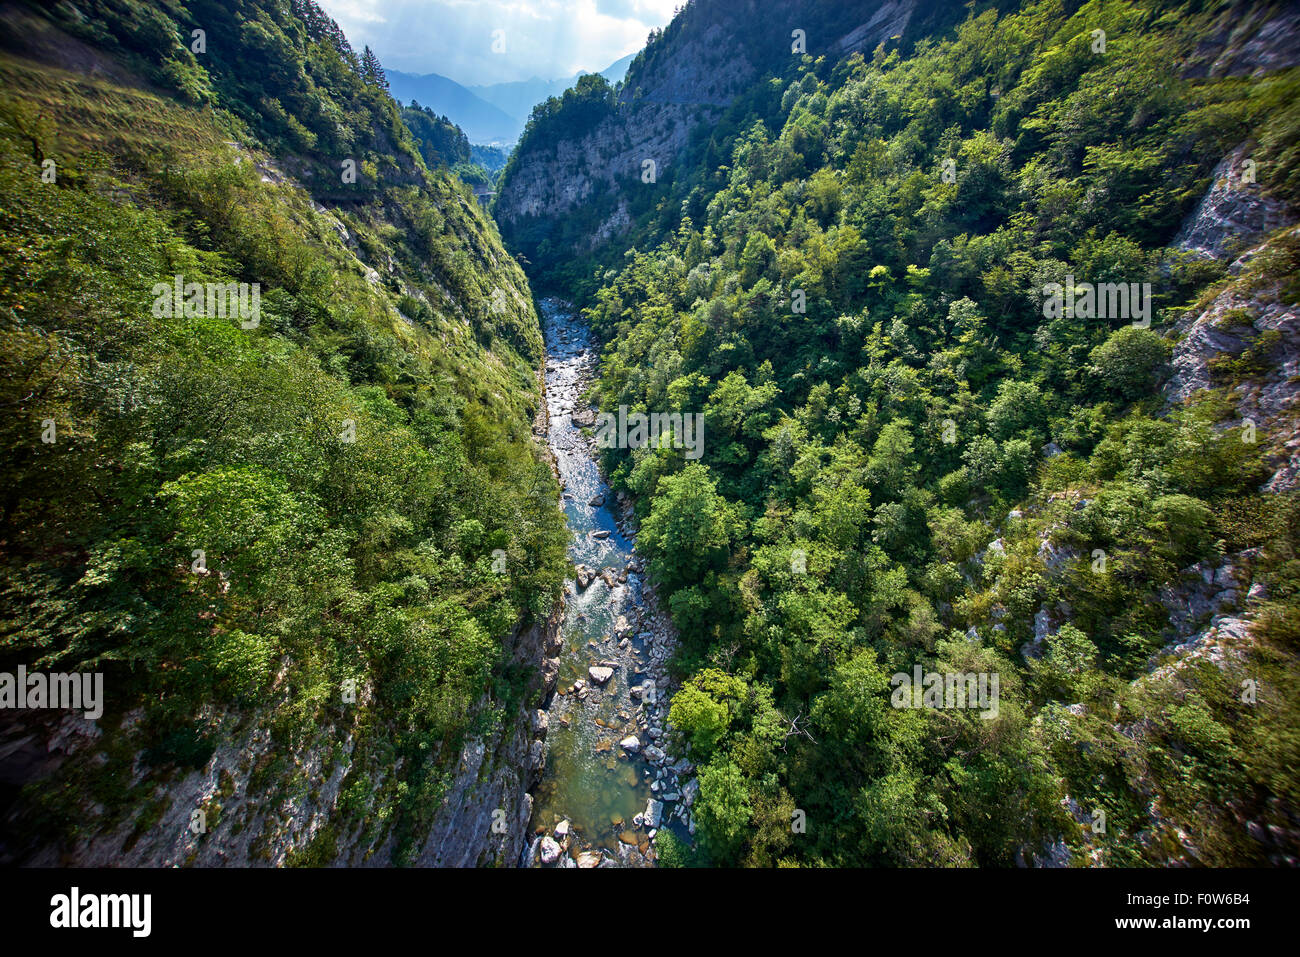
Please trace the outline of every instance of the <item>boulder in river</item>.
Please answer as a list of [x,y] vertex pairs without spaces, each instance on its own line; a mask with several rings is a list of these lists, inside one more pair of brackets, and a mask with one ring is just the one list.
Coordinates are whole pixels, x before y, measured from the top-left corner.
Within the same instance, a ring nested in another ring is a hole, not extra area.
[[540,853],[542,863],[547,864],[554,864],[559,858],[562,852],[560,845],[551,837],[547,836],[542,838]]
[[592,682],[602,685],[609,681],[613,676],[614,672],[612,668],[601,666],[593,666],[588,669],[588,674]]
[[627,751],[634,753],[639,751],[641,747],[641,743],[638,737],[631,735],[620,741],[620,746]]
[[590,409],[584,409],[571,415],[571,420],[574,425],[581,427],[594,427],[596,420],[596,414],[594,410]]
[[644,825],[650,828],[657,828],[660,822],[663,809],[663,803],[653,798],[649,798],[646,809],[643,815],[643,821]]

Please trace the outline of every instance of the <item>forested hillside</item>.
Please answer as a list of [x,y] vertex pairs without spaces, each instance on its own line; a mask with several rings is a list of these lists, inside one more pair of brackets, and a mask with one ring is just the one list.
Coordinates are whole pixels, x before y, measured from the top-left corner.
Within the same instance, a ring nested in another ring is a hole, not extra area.
[[[312,0],[88,0],[74,4],[6,4],[0,11],[0,382],[3,518],[0,534],[0,665],[105,675],[107,710],[97,723],[5,715],[0,859],[47,863],[406,863],[417,858],[466,738],[515,721],[537,669],[507,660],[508,637],[547,618],[560,592],[566,539],[554,477],[532,441],[542,343],[527,281],[465,185],[431,161],[469,160],[463,135],[413,138],[371,52],[359,56]],[[161,306],[175,284],[258,284],[260,311],[214,315],[201,294]]]
[[[538,267],[532,279],[575,299],[605,344],[595,396],[601,409],[705,414],[704,457],[693,462],[679,446],[607,450],[612,484],[636,497],[642,547],[681,632],[671,713],[673,748],[699,765],[695,844],[660,835],[665,863],[731,865],[1283,864],[1300,859],[1300,711],[1290,690],[1300,678],[1296,393],[1300,178],[1300,14],[1294,4],[1094,0],[972,4],[946,11],[925,3],[770,3],[749,19],[742,4],[695,0],[640,55],[617,92],[595,76],[537,109],[506,171],[495,209],[507,240]],[[927,671],[1000,676],[998,711],[899,706],[891,675]],[[1052,291],[1073,302],[1106,282],[1127,297],[1068,312]]]

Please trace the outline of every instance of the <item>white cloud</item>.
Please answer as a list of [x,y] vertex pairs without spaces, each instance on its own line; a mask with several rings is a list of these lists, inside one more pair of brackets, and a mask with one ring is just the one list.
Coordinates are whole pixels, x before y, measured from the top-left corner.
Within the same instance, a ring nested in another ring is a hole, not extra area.
[[[512,81],[537,77],[552,79],[570,76],[580,70],[597,71],[642,46],[651,28],[664,26],[682,0],[319,0],[323,8],[338,21],[357,50],[369,44],[386,67],[416,73],[440,73],[467,85]],[[505,53],[492,52],[496,30],[504,31]]]

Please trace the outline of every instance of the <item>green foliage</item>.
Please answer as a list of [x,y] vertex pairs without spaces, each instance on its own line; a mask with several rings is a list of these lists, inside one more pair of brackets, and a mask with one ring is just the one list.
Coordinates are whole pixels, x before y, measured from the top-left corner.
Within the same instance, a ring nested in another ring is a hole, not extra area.
[[725,861],[737,852],[746,835],[752,811],[749,801],[746,779],[735,765],[724,762],[711,764],[700,769],[698,777],[700,789],[696,813],[704,834],[705,847],[715,861]]
[[[835,62],[772,54],[774,69],[700,132],[654,188],[606,189],[560,219],[543,215],[508,224],[507,237],[552,282],[579,300],[605,347],[596,395],[601,407],[705,413],[704,456],[688,463],[674,450],[608,450],[605,463],[615,485],[637,496],[642,544],[683,637],[672,722],[702,766],[701,846],[715,864],[1015,865],[1063,834],[1075,849],[1098,845],[1116,863],[1161,863],[1177,857],[1172,838],[1137,852],[1139,831],[1176,826],[1213,836],[1215,860],[1255,861],[1207,804],[1205,788],[1225,788],[1261,816],[1276,788],[1246,773],[1239,741],[1259,726],[1230,701],[1228,678],[1189,676],[1205,703],[1184,713],[1143,686],[1160,650],[1175,637],[1168,608],[1197,566],[1246,547],[1281,547],[1292,534],[1258,490],[1271,470],[1215,397],[1167,409],[1159,393],[1171,357],[1171,321],[1223,287],[1291,292],[1296,243],[1280,235],[1234,280],[1217,264],[1168,248],[1221,160],[1236,144],[1257,136],[1279,165],[1260,174],[1264,192],[1286,197],[1295,179],[1291,69],[1248,80],[1206,78],[1185,69],[1200,37],[1219,34],[1218,15],[1197,4],[1104,1],[1066,7],[1047,1],[972,11],[950,32]],[[615,107],[593,82],[582,110],[555,100],[537,114],[504,179],[567,137],[638,119],[638,73],[682,55],[681,32],[725,20],[725,12],[694,3],[641,53]],[[890,707],[891,677],[922,668],[1000,675],[1000,715]],[[1044,310],[1044,287],[1073,283],[1151,284],[1150,329],[1126,314],[1084,319]],[[1260,335],[1243,355],[1214,364],[1215,383],[1231,385],[1275,369],[1281,343]],[[572,254],[624,199],[633,219],[627,235],[584,258]],[[1103,841],[1082,834],[1061,803],[1066,796],[1110,812],[1113,833]],[[1279,768],[1295,735],[1280,733],[1259,767]],[[1175,812],[1170,826],[1147,815],[1152,791]],[[1298,672],[1294,652],[1275,652],[1278,678]],[[790,833],[791,809],[807,812],[807,834]],[[1107,30],[1106,54],[1092,52],[1091,32]],[[1115,728],[1142,726],[1138,742]]]
[[[30,802],[33,842],[117,827],[116,817],[178,769],[203,768],[217,747],[242,739],[250,721],[271,731],[279,755],[353,736],[348,796],[328,833],[382,841],[390,827],[403,855],[438,805],[444,770],[508,669],[500,647],[512,629],[549,614],[564,578],[566,535],[553,476],[531,439],[542,338],[525,279],[466,188],[443,170],[428,171],[377,76],[364,77],[336,27],[310,2],[146,5],[110,0],[52,8],[23,28],[69,44],[62,27],[116,60],[115,72],[83,77],[6,54],[0,61],[8,98],[0,106],[0,399],[6,405],[0,560],[0,664],[105,672],[108,703],[101,773],[71,762],[33,790],[58,796]],[[244,329],[238,317],[156,315],[154,285],[184,281],[259,284],[261,321]],[[207,30],[208,50],[172,97],[113,77],[191,62],[178,51],[192,21]],[[254,768],[251,789],[270,803],[301,787],[291,760]],[[339,155],[352,155],[364,182],[336,206]],[[306,850],[302,863],[327,863],[333,836]],[[280,162],[314,184],[313,195],[279,177]],[[154,771],[136,785],[128,772],[138,751]],[[57,156],[57,182],[42,182],[41,155]],[[383,779],[393,799],[353,785]],[[494,288],[507,294],[504,311],[486,309]],[[506,552],[506,575],[492,571],[492,550]],[[111,802],[98,793],[126,768]],[[45,419],[58,429],[53,445],[40,441]],[[357,702],[344,705],[343,683],[356,681]],[[145,715],[137,724],[114,719],[136,707]],[[213,110],[191,106],[203,89]],[[368,262],[386,270],[367,280]]]
[[741,521],[736,509],[718,494],[706,468],[691,463],[680,474],[662,477],[657,487],[653,508],[642,527],[639,542],[659,577],[673,585],[684,585],[698,580],[705,572],[725,567],[730,545],[741,531]]
[[670,721],[685,737],[694,756],[701,760],[705,760],[727,732],[740,702],[746,695],[745,682],[714,669],[706,669],[692,677],[673,697],[670,713]]
[[1104,343],[1094,348],[1089,355],[1092,373],[1100,379],[1104,386],[1123,400],[1130,401],[1149,393],[1156,383],[1159,371],[1168,359],[1170,346],[1162,337],[1148,329],[1126,326],[1113,332]]
[[455,167],[459,164],[469,165],[471,161],[471,149],[467,136],[445,116],[441,116],[413,101],[410,106],[402,109],[401,116],[403,122],[415,138],[417,147],[426,164],[431,169],[438,167]]

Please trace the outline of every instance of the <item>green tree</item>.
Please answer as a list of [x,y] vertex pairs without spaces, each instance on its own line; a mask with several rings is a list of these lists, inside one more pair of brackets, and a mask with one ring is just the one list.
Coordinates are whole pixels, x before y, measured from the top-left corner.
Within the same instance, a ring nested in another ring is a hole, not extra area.
[[713,861],[718,864],[733,863],[738,856],[748,836],[751,813],[750,795],[745,777],[737,766],[725,760],[716,760],[700,769],[698,777],[700,789],[695,809],[705,847]]
[[719,494],[707,467],[693,462],[676,475],[666,476],[660,479],[650,512],[642,526],[639,542],[652,563],[656,574],[672,588],[698,581],[707,570],[724,568],[732,545],[744,528],[738,509]]
[[707,760],[728,730],[747,692],[744,681],[713,668],[708,668],[691,677],[672,698],[669,717],[671,723],[688,741],[694,758],[702,762]]
[[1093,349],[1090,354],[1090,371],[1115,395],[1126,400],[1135,400],[1153,388],[1169,356],[1170,346],[1163,338],[1153,331],[1130,325],[1122,327],[1111,334],[1104,343]]

